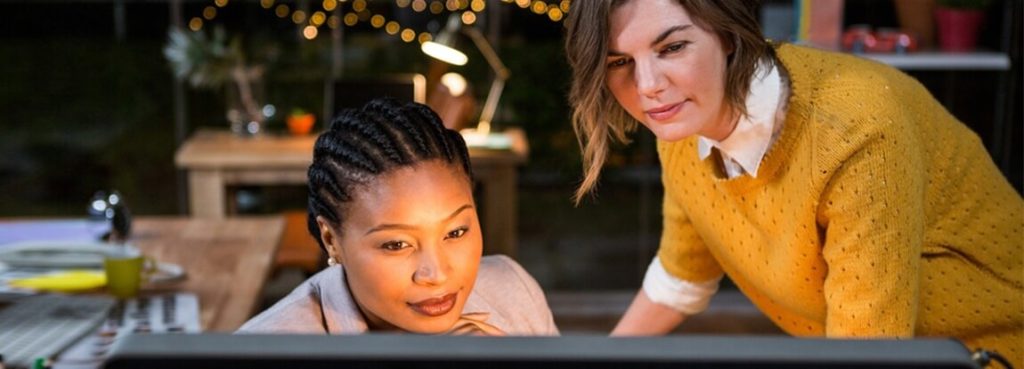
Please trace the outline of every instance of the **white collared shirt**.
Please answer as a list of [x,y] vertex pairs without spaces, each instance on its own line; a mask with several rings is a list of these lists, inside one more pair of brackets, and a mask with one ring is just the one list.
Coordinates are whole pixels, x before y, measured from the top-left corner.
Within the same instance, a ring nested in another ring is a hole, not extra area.
[[[746,101],[747,116],[741,117],[732,133],[723,141],[716,141],[702,136],[698,137],[698,155],[701,160],[706,160],[711,153],[712,148],[717,148],[721,154],[723,168],[729,180],[745,174],[756,178],[761,162],[768,150],[778,137],[784,120],[786,97],[789,93],[787,83],[775,65],[761,63],[755,71]],[[686,315],[694,315],[706,309],[713,294],[717,291],[720,279],[695,283],[676,278],[666,271],[659,258],[655,257],[645,275],[642,289],[652,301],[669,307]]]
[[722,164],[728,178],[732,179],[744,173],[756,178],[759,167],[764,156],[773,142],[784,118],[783,114],[785,101],[783,97],[785,92],[784,83],[777,67],[761,63],[755,71],[746,101],[747,115],[740,118],[735,128],[725,140],[717,141],[702,136],[698,137],[698,154],[701,160],[705,160],[711,153],[711,148],[718,148],[722,156]]

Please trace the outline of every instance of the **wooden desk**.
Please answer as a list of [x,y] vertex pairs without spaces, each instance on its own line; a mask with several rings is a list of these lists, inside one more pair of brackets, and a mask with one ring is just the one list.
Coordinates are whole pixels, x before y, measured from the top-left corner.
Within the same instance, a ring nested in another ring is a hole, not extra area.
[[178,282],[148,286],[142,291],[147,292],[169,292],[173,291],[190,292],[196,294],[199,300],[201,326],[204,331],[221,332],[233,332],[255,313],[284,227],[284,220],[280,216],[215,219],[204,219],[173,217],[137,217],[133,223],[131,241],[139,247],[144,254],[162,262],[174,263],[183,267],[187,274],[186,279]]
[[[308,168],[312,161],[312,150],[316,136],[287,136],[265,135],[248,138],[239,137],[225,131],[201,130],[188,139],[178,150],[175,157],[176,166],[188,172],[190,211],[194,217],[220,219],[234,212],[234,201],[229,201],[230,186],[245,185],[301,185],[306,183]],[[475,178],[482,186],[481,221],[484,233],[486,253],[500,253],[515,257],[517,241],[516,237],[517,221],[517,177],[516,166],[527,161],[529,150],[528,142],[521,129],[506,130],[512,140],[512,149],[506,150],[470,149],[470,156]]]

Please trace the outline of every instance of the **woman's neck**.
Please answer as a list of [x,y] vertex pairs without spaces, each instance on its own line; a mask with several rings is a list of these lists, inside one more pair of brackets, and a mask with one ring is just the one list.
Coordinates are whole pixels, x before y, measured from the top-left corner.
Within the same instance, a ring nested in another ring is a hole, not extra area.
[[731,107],[727,104],[723,104],[724,111],[719,115],[723,118],[718,119],[720,122],[713,127],[710,131],[701,133],[701,136],[720,142],[728,138],[736,128],[738,124],[740,116],[741,115],[738,110]]

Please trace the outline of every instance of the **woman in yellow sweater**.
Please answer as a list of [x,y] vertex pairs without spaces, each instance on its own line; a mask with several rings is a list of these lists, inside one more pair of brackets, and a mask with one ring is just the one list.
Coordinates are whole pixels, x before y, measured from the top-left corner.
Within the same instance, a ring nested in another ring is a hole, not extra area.
[[780,328],[796,336],[877,337],[953,336],[970,348],[994,351],[1024,367],[1024,202],[996,168],[976,135],[945,110],[915,79],[889,67],[857,57],[790,45],[773,45],[764,41],[753,13],[754,3],[744,0],[596,0],[574,2],[567,23],[566,52],[574,73],[571,95],[574,125],[583,147],[585,177],[576,195],[577,202],[594,186],[612,139],[627,141],[626,134],[641,124],[657,136],[665,192],[661,246],[644,279],[645,284],[612,334],[617,335],[663,334],[705,308],[724,273]]

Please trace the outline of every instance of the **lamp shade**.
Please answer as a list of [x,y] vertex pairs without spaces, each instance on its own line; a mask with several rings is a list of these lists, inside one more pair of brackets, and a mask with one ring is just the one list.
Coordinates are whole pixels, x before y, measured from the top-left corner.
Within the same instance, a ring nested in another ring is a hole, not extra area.
[[438,34],[435,40],[425,42],[421,46],[421,50],[426,54],[443,62],[459,66],[465,65],[469,58],[455,47],[457,35],[461,27],[461,20],[457,17],[449,17],[449,18],[444,28]]
[[495,73],[486,101],[481,113],[477,130],[485,135],[489,133],[491,120],[496,110],[505,82],[509,76],[509,72],[486,39],[475,27],[463,27],[460,17],[454,14],[449,18],[445,27],[434,41],[429,41],[422,44],[421,49],[425,54],[450,64],[462,66],[468,62],[468,57],[460,51],[454,48],[455,38],[461,32],[468,36],[483,55]]
[[432,57],[447,63],[460,66],[464,65],[468,62],[468,57],[460,51],[448,45],[439,42],[427,41],[421,45],[421,50],[426,54]]

